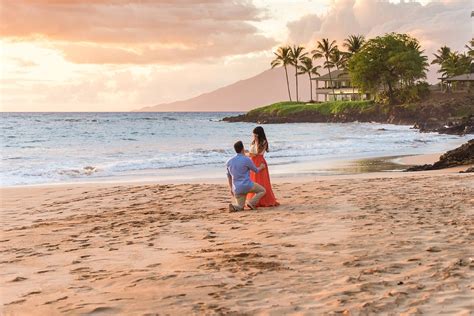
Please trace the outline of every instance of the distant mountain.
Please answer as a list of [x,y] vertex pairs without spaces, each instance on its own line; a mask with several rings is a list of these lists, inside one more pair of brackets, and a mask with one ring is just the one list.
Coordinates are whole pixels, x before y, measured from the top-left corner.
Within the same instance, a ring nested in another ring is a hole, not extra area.
[[[288,100],[288,96],[285,76],[283,67],[265,71],[255,76],[198,96],[185,100],[177,101],[169,103],[165,103],[143,108],[137,111],[144,112],[185,111],[247,111],[253,108],[281,101]],[[305,74],[299,77],[299,86],[300,100],[309,100],[309,79]],[[293,67],[289,67],[289,74],[290,86],[293,100],[296,100],[294,73]]]

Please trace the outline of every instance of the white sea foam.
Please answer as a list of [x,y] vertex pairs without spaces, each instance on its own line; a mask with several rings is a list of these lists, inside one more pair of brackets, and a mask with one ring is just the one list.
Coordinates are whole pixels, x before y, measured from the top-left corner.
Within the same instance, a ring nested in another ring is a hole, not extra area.
[[[221,170],[226,160],[234,154],[232,146],[236,140],[242,140],[248,147],[255,124],[245,123],[227,123],[220,121],[227,113],[9,113],[1,113],[1,153],[0,178],[2,186],[23,184],[56,183],[97,179],[109,179],[134,174],[152,173],[157,170],[172,170],[185,167],[194,170]],[[301,162],[324,161],[335,159],[360,158],[441,152],[456,146],[470,138],[429,133],[423,134],[406,126],[363,123],[342,124],[296,124],[264,125],[271,146],[266,158],[270,164],[282,166]]]

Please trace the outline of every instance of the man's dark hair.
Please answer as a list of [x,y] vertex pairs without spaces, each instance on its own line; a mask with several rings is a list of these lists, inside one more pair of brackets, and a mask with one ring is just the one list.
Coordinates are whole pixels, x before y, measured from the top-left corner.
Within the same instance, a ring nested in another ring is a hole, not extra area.
[[241,153],[243,150],[244,146],[242,142],[243,141],[237,141],[234,145],[234,150],[235,148],[236,153]]

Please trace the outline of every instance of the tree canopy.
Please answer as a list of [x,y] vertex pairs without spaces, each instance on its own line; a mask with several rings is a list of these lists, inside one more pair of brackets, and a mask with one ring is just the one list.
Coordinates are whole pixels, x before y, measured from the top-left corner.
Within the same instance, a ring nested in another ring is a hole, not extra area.
[[394,98],[395,89],[408,85],[412,85],[418,80],[426,78],[426,73],[428,65],[427,58],[423,53],[418,41],[414,38],[406,34],[391,33],[374,38],[367,41],[360,50],[351,57],[348,62],[348,67],[352,82],[363,90],[369,92],[376,92],[381,88],[386,89],[390,101],[393,102]]
[[437,71],[445,78],[468,73],[474,72],[474,64],[473,59],[474,55],[474,51],[473,47],[474,43],[474,39],[470,39],[472,40],[466,45],[467,51],[466,53],[460,53],[456,51],[452,51],[449,47],[444,46],[439,49],[437,53],[434,54],[435,58],[432,62],[432,64],[439,64],[441,68]]

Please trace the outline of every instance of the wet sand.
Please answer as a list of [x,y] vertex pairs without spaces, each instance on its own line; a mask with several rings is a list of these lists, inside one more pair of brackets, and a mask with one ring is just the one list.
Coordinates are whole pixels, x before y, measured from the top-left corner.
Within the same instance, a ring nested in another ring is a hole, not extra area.
[[445,170],[434,172],[403,173],[399,172],[313,178],[302,181],[278,179],[275,192],[282,205],[276,208],[227,213],[228,190],[224,184],[122,184],[72,185],[1,189],[2,205],[0,248],[1,313],[5,315],[110,315],[247,313],[296,314],[446,314],[468,315],[474,312],[474,175]]
[[400,159],[396,159],[396,162],[401,164],[408,165],[417,165],[432,164],[439,160],[439,159],[442,154],[443,153],[438,153],[436,154],[429,154],[410,156],[401,157]]

